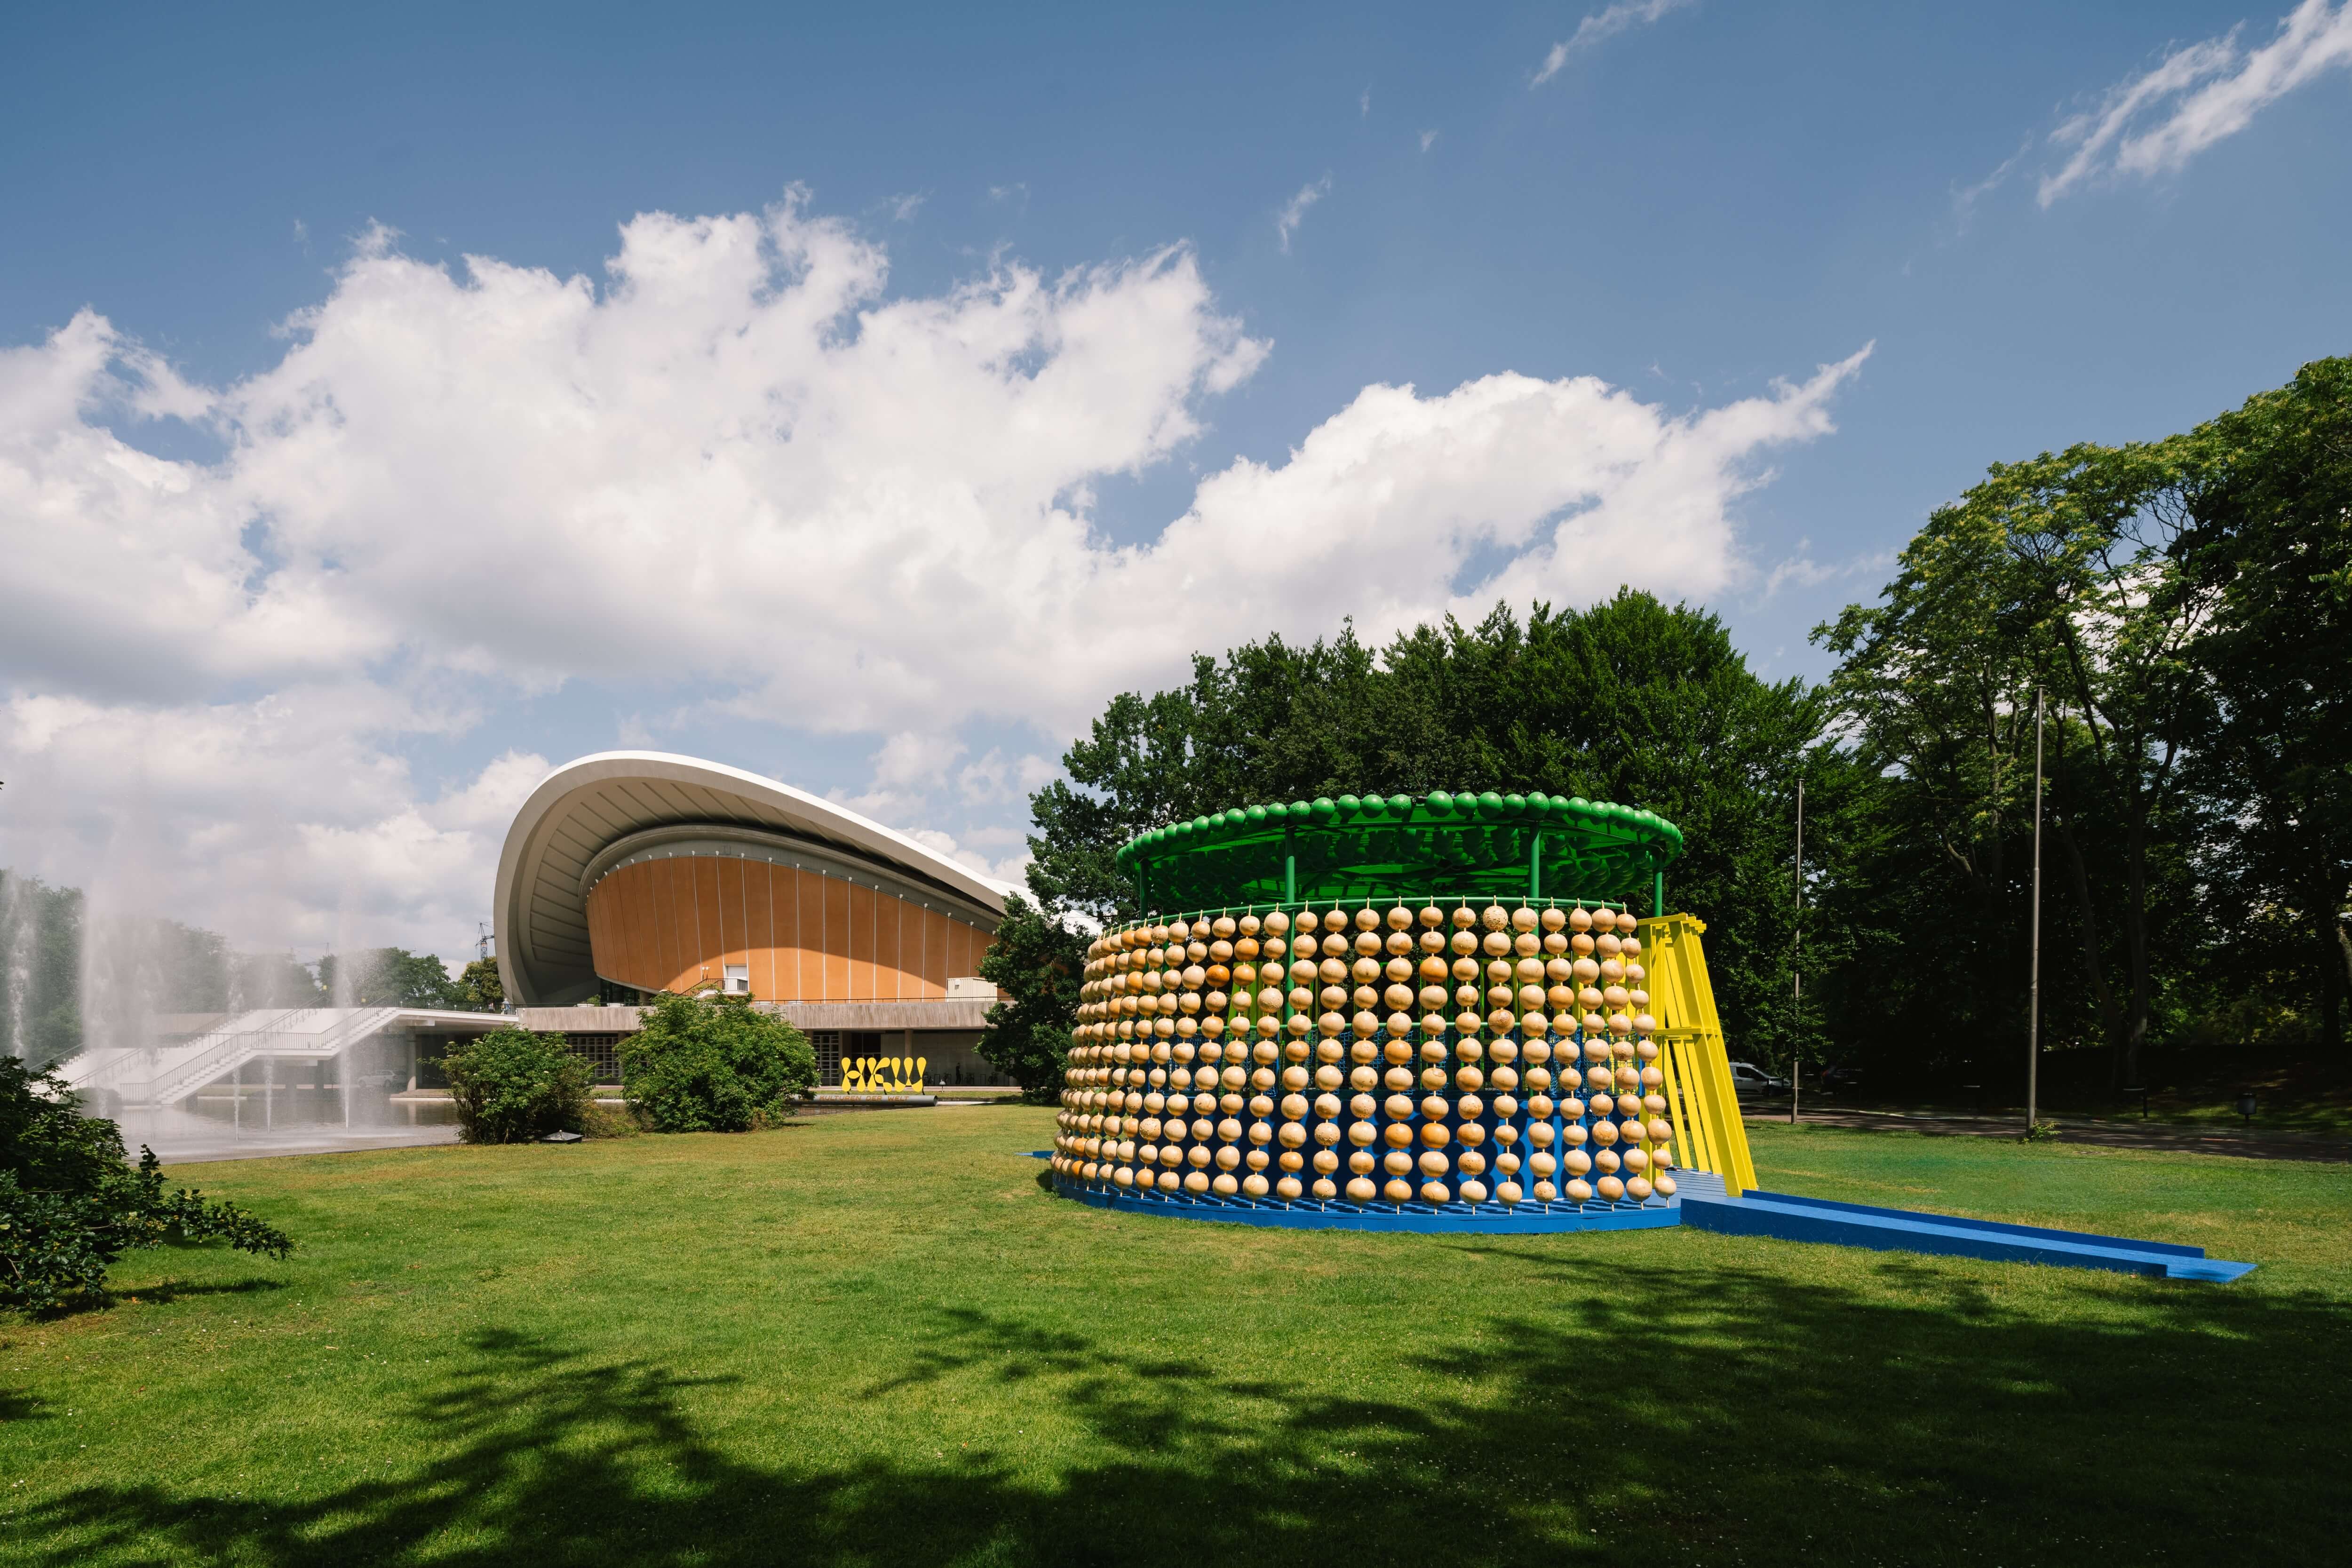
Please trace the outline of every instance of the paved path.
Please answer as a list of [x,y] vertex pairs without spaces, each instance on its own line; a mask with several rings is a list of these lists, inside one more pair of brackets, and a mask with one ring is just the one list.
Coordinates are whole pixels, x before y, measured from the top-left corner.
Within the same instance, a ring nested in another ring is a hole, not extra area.
[[416,1127],[370,1132],[316,1130],[274,1134],[247,1134],[241,1137],[226,1130],[219,1135],[188,1134],[145,1139],[125,1136],[132,1151],[146,1142],[166,1165],[396,1148],[455,1144],[458,1140],[455,1125]]
[[[2291,1132],[2210,1131],[2153,1123],[2057,1119],[2057,1142],[2116,1148],[2207,1152],[2253,1158],[2326,1162],[2352,1162],[2352,1143],[2319,1135]],[[1905,1131],[1934,1135],[2019,1138],[2022,1129],[2021,1115],[2006,1118],[1806,1107],[1800,1114],[1804,1124],[1870,1131]],[[1746,1112],[1743,1120],[1757,1124],[1787,1123],[1786,1110]]]

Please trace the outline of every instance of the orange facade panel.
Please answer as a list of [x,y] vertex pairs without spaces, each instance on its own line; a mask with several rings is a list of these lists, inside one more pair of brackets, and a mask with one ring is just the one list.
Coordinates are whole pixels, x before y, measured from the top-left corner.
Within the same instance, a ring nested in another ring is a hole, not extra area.
[[647,991],[685,991],[722,982],[727,964],[747,966],[753,995],[763,999],[823,1001],[940,998],[950,978],[973,974],[988,938],[967,922],[876,889],[811,870],[736,857],[677,856],[638,862],[606,874],[588,894],[587,915],[594,970],[606,979]]
[[774,973],[776,956],[773,899],[773,865],[766,861],[746,862],[747,946],[746,961],[751,967],[751,983],[756,994],[772,998],[778,995]]
[[849,901],[850,884],[836,879],[820,878],[818,892],[824,910],[820,942],[824,956],[822,1000],[852,1000],[850,959],[848,944],[850,919]]

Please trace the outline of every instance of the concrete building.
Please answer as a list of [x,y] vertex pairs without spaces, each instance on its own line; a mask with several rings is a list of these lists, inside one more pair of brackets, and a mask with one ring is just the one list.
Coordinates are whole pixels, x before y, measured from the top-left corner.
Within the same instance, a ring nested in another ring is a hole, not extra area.
[[636,1003],[659,991],[719,990],[772,1005],[813,1038],[826,1084],[838,1083],[843,1058],[922,1058],[927,1082],[997,1083],[973,1048],[996,991],[977,972],[1012,889],[835,804],[743,770],[665,752],[614,752],[582,758],[552,772],[520,809],[501,851],[494,893],[501,977],[524,1022],[589,1040],[635,1028]]
[[777,1012],[810,1037],[824,1086],[840,1086],[844,1061],[893,1059],[895,1079],[943,1086],[1005,1084],[975,1049],[997,991],[976,973],[1012,889],[836,805],[741,770],[677,755],[625,751],[585,757],[556,770],[530,795],[509,828],[494,877],[500,969],[514,1016],[394,1007],[302,1008],[160,1017],[135,1046],[87,1049],[60,1067],[95,1108],[184,1142],[208,1125],[249,1137],[301,1129],[395,1130],[416,1124],[443,1079],[436,1060],[448,1047],[506,1022],[563,1033],[602,1084],[618,1084],[618,1045],[641,1026],[641,1004],[658,992],[724,991]]

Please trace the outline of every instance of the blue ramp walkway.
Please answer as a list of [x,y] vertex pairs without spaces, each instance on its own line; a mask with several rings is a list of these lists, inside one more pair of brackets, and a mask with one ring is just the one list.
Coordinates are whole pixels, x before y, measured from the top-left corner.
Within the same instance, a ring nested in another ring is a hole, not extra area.
[[2198,1247],[1842,1203],[1759,1190],[1734,1198],[1686,1189],[1678,1202],[1682,1225],[1723,1233],[1895,1250],[2102,1269],[2155,1278],[2227,1283],[2252,1271],[2253,1264],[2208,1258]]

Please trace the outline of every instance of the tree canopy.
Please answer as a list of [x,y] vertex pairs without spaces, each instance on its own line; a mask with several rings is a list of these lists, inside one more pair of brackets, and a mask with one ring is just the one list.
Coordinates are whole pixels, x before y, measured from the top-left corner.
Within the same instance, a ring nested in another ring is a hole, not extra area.
[[[998,1010],[1008,1060],[1050,1045],[1070,1022],[1063,965],[1094,925],[1142,912],[1112,853],[1139,831],[1252,802],[1471,787],[1614,799],[1657,811],[1684,830],[1687,850],[1667,873],[1667,904],[1704,915],[1719,1001],[1738,1055],[1781,1064],[1800,1056],[1869,1062],[1888,1087],[2021,1076],[2026,1028],[2036,700],[2044,702],[2043,1038],[2105,1053],[2110,1085],[2134,1080],[2146,1048],[2284,1044],[2341,1049],[2352,978],[2352,360],[2332,359],[2186,433],[2119,446],[2079,444],[2006,464],[1925,520],[1884,591],[1815,631],[1837,666],[1825,684],[1759,679],[1714,614],[1627,589],[1587,610],[1498,606],[1479,623],[1420,626],[1375,648],[1348,631],[1303,647],[1276,637],[1195,660],[1187,684],[1115,697],[1063,758],[1066,776],[1034,795],[1030,906],[1009,918],[992,976],[1017,998]],[[1808,829],[1801,934],[1794,898],[1794,795],[1802,781]],[[1791,995],[1801,958],[1804,1014]]]
[[1453,620],[1407,632],[1375,652],[1349,631],[1302,648],[1275,637],[1195,662],[1192,681],[1171,691],[1118,696],[1063,760],[1067,774],[1034,795],[1030,882],[1043,913],[1093,923],[1141,912],[1111,855],[1141,829],[1253,801],[1470,787],[1616,800],[1658,812],[1683,828],[1688,848],[1668,873],[1669,902],[1708,911],[1719,1001],[1762,1049],[1780,1050],[1791,1033],[1789,962],[1795,890],[1790,848],[1798,777],[1825,811],[1850,792],[1851,764],[1824,742],[1830,708],[1802,681],[1766,682],[1752,672],[1717,616],[1628,589],[1585,611],[1536,605],[1524,621],[1503,605],[1472,626]]

